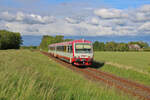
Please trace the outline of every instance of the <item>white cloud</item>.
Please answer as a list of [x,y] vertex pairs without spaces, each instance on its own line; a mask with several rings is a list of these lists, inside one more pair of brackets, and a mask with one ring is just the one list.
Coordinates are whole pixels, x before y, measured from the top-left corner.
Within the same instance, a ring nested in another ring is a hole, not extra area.
[[18,12],[17,14],[13,14],[6,11],[7,12],[2,12],[0,15],[0,19],[6,21],[11,22],[9,21],[14,22],[21,22],[27,24],[47,24],[52,23],[56,21],[54,16],[42,16],[34,14],[26,14],[22,12]]
[[18,12],[16,16],[16,20],[19,21],[23,21],[25,17],[24,13],[20,12]]
[[102,8],[104,9],[99,9],[94,11],[95,15],[96,15],[102,18],[106,19],[117,18],[128,17],[128,15],[124,13],[122,12],[124,11],[117,9],[108,9],[104,8],[106,9]]
[[145,5],[139,8],[139,10],[143,12],[149,12],[150,10],[150,5]]
[[7,12],[3,12],[0,14],[0,18],[1,20],[10,21],[14,21],[15,20],[15,16],[14,15],[9,13],[10,12],[5,11]]
[[45,34],[52,35],[60,34],[65,35],[81,35],[98,36],[109,35],[118,35],[122,36],[129,35],[135,36],[133,35],[144,35],[149,34],[150,36],[150,5],[146,5],[139,8],[131,9],[133,10],[128,9],[124,10],[109,8],[105,8],[95,9],[97,10],[92,9],[89,11],[93,10],[93,15],[84,15],[84,14],[68,16],[69,15],[63,16],[48,16],[40,15],[32,13],[32,14],[22,12],[12,13],[5,11],[7,12],[0,12],[0,29],[7,29],[11,31],[21,32],[22,34],[27,35],[31,34],[34,35],[47,35]]
[[149,31],[150,34],[150,22],[147,22],[143,24],[139,27],[139,30],[144,31]]
[[96,17],[94,17],[90,19],[86,22],[93,25],[99,25],[100,23],[100,19]]
[[77,20],[67,17],[65,19],[68,23],[75,24],[79,23]]

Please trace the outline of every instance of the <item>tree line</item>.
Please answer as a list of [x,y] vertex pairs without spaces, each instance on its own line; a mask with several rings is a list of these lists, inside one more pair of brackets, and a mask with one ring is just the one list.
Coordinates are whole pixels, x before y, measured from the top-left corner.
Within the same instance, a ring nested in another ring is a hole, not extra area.
[[[140,41],[131,42],[125,43],[118,43],[113,41],[104,43],[104,42],[95,41],[93,44],[94,51],[140,51],[138,50],[145,51],[150,51],[150,47],[149,47],[148,43]],[[39,48],[43,49],[44,50],[48,50],[48,45],[55,43],[57,43],[67,41],[72,41],[72,39],[64,39],[64,36],[60,35],[58,35],[54,36],[44,35],[40,44]],[[138,47],[140,48],[136,49],[136,47],[134,49],[134,46],[139,46]],[[133,45],[133,48],[128,47]]]
[[39,48],[44,50],[48,50],[48,45],[55,43],[58,43],[67,41],[71,41],[73,39],[64,39],[64,36],[60,35],[53,36],[45,35],[44,35],[40,44]]
[[4,30],[0,30],[0,50],[13,49],[19,49],[21,44],[22,44],[23,41],[22,40],[21,34],[16,32],[12,32]]
[[[93,44],[94,51],[128,51],[135,50],[133,51],[138,50],[133,48],[134,49],[129,48],[129,46],[136,45],[137,45],[141,48],[139,49],[145,51],[150,51],[150,47],[149,47],[148,43],[140,41],[135,42],[123,43],[117,43],[113,41],[104,43],[104,42],[95,41]],[[5,30],[0,30],[0,50],[13,49],[19,49],[20,47],[23,42],[22,38],[20,33],[7,31]],[[40,44],[37,48],[37,46],[22,46],[22,49],[37,49],[39,48],[44,50],[48,50],[48,45],[55,43],[63,42],[68,41],[72,41],[72,39],[64,39],[64,36],[60,35],[53,36],[45,35],[44,35]]]
[[150,51],[148,43],[140,41],[135,42],[121,43],[117,43],[113,41],[104,43],[104,42],[95,41],[93,44],[94,51],[136,51],[143,50],[144,51],[145,50]]

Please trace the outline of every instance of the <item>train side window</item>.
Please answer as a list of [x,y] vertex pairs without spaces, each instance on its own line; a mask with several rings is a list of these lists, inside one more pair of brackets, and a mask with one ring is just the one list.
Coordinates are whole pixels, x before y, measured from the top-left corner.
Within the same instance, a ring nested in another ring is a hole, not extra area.
[[67,52],[70,53],[69,48],[71,46],[67,46]]
[[52,50],[55,50],[55,47],[51,47],[48,49]]
[[64,48],[64,52],[67,52],[67,46],[63,46]]
[[63,51],[64,53],[65,47],[63,46],[57,46],[57,51]]
[[73,45],[69,46],[69,53],[72,53],[73,49],[72,50],[72,46]]

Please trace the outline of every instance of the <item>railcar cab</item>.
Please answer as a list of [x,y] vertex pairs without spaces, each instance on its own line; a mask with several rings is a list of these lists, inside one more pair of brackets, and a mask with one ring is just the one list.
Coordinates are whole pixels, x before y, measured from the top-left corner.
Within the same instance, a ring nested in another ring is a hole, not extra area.
[[74,51],[74,64],[77,65],[91,65],[93,60],[93,49],[92,42],[85,40],[78,40],[74,42],[74,49],[73,47]]

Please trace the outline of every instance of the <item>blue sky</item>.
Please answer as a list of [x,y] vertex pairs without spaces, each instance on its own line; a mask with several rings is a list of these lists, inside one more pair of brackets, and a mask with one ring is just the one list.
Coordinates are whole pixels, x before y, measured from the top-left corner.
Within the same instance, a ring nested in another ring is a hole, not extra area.
[[110,5],[112,7],[121,9],[125,9],[130,7],[133,8],[138,7],[145,4],[150,4],[150,1],[148,0],[102,0],[106,5]]
[[1,0],[0,3],[1,6],[7,7],[11,7],[18,8],[25,7],[25,8],[29,6],[27,5],[33,5],[33,6],[41,8],[45,6],[52,5],[56,5],[62,3],[79,3],[90,4],[94,6],[103,5],[101,4],[108,6],[116,8],[122,9],[130,7],[138,7],[145,4],[150,4],[150,1],[148,0],[90,0],[92,1],[88,0]]
[[6,29],[12,31],[19,32],[24,35],[55,35],[59,34],[68,36],[72,35],[76,35],[103,36],[117,35],[122,36],[135,36],[150,35],[150,0],[0,0],[0,29]]

